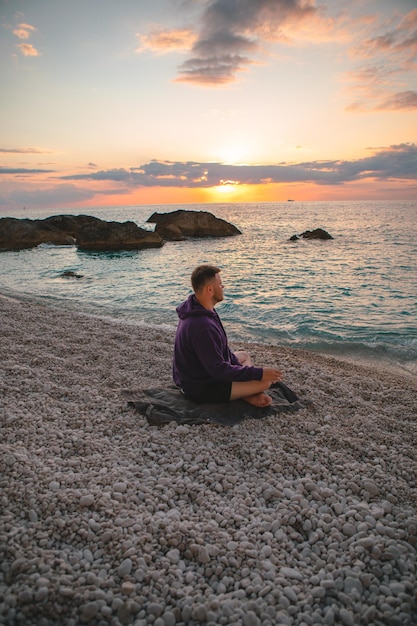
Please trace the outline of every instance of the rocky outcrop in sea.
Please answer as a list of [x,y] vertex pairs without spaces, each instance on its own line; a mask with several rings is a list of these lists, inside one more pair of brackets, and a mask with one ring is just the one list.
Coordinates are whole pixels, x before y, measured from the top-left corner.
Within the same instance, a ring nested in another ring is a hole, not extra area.
[[212,213],[204,211],[194,211],[178,210],[170,213],[153,213],[147,221],[156,224],[155,232],[159,234],[164,240],[182,240],[188,238],[219,237],[225,237],[238,235],[242,233],[237,227],[220,218],[215,217]]
[[161,247],[166,240],[180,240],[191,237],[222,237],[240,234],[239,230],[233,225],[207,212],[178,210],[171,213],[161,214],[155,213],[146,221],[156,224],[155,232],[141,228],[132,221],[121,222],[105,221],[95,217],[84,215],[62,215],[52,216],[42,220],[34,219],[0,218],[0,251],[27,249],[43,244],[60,245],[77,245],[80,250],[91,251],[107,251],[136,250],[148,248]]

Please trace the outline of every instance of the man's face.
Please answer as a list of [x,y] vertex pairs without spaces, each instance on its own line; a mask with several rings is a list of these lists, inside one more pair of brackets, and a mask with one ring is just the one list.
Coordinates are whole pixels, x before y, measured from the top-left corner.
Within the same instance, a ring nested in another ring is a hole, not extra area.
[[213,290],[213,303],[215,304],[223,300],[224,298],[222,281],[219,273],[217,273],[214,278],[211,284],[212,284]]

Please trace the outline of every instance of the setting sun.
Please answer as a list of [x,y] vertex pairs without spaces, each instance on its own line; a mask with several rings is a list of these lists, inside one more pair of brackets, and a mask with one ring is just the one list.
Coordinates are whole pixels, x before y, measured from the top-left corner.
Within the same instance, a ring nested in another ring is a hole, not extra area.
[[225,182],[221,181],[223,183],[220,185],[215,187],[215,189],[216,193],[225,194],[229,194],[234,192],[239,185],[238,183],[233,181],[229,181]]

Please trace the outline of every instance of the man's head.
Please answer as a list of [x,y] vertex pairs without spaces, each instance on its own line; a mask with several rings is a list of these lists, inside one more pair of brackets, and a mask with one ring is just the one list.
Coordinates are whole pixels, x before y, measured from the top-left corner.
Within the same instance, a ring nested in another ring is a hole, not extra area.
[[200,265],[193,270],[191,277],[192,286],[197,298],[201,304],[207,308],[212,308],[223,299],[223,286],[220,277],[220,268],[210,265]]

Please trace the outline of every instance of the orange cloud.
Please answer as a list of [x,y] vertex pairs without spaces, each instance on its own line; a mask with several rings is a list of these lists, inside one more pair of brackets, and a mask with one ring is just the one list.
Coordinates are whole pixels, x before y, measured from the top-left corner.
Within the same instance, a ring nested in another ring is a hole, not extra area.
[[395,15],[390,23],[389,29],[384,24],[382,28],[375,23],[371,25],[372,32],[362,38],[361,43],[351,50],[355,59],[361,59],[363,64],[348,75],[353,81],[351,89],[360,95],[358,99],[347,107],[350,111],[367,111],[384,110],[388,111],[417,109],[417,93],[415,79],[415,74],[417,67],[417,8],[404,15]]
[[175,51],[183,51],[190,50],[196,39],[195,33],[189,29],[163,30],[155,28],[147,35],[137,34],[140,44],[136,51],[139,52],[143,52],[149,50],[155,53],[163,54]]
[[49,150],[47,150],[40,148],[35,147],[35,148],[28,147],[16,148],[4,148],[0,147],[0,153],[13,154],[52,154],[53,152]]
[[33,57],[40,56],[40,52],[30,44],[26,44],[22,43],[23,44],[18,44],[18,47],[24,56],[28,57],[33,56]]
[[410,110],[414,109],[417,110],[417,91],[405,91],[403,92],[395,93],[384,101],[378,107],[379,110]]
[[244,185],[311,183],[327,186],[337,186],[369,178],[380,181],[394,180],[417,181],[417,144],[407,143],[372,150],[371,156],[354,160],[332,160],[262,165],[235,165],[212,162],[175,162],[154,160],[139,166],[106,170],[61,176],[61,180],[86,180],[98,183],[106,181],[122,185],[126,188],[148,187],[193,188],[220,188],[225,185],[238,187]]
[[13,30],[13,34],[19,38],[20,39],[28,39],[33,31],[37,29],[33,26],[28,24],[22,23],[23,24],[19,24],[17,28]]

